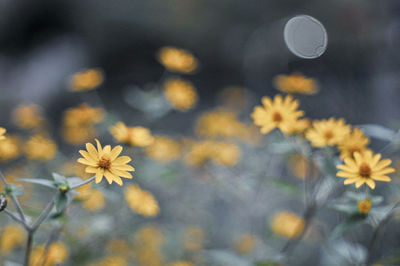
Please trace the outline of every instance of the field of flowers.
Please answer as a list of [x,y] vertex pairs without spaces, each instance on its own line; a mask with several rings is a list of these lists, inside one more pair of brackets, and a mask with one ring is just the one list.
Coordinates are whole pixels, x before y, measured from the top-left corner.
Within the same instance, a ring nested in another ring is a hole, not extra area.
[[[183,266],[206,265],[230,266],[319,265],[400,265],[400,186],[399,169],[400,130],[393,124],[351,123],[339,114],[317,119],[304,111],[303,102],[323,108],[314,98],[325,89],[317,76],[307,75],[296,69],[275,75],[264,87],[274,88],[260,97],[249,87],[240,85],[226,86],[203,99],[195,77],[208,66],[203,59],[194,52],[171,44],[156,48],[152,60],[163,68],[163,73],[145,86],[131,86],[111,92],[124,99],[123,105],[99,92],[113,90],[107,87],[108,72],[101,66],[89,66],[65,77],[63,92],[72,104],[56,112],[33,101],[23,101],[12,107],[7,121],[1,121],[0,130],[0,264],[5,266],[74,265],[124,266],[128,265],[151,266]],[[357,96],[362,99],[363,91]]]

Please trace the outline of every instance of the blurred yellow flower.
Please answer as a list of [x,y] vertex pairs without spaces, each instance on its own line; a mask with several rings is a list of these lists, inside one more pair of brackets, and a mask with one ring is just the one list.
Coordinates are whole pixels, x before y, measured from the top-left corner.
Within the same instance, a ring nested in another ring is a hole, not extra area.
[[17,136],[11,135],[6,135],[8,136],[4,139],[0,140],[0,161],[8,161],[17,158],[20,154],[21,139]]
[[306,138],[310,141],[312,146],[317,147],[332,146],[340,144],[350,132],[350,126],[345,124],[344,119],[338,119],[330,118],[329,120],[325,120],[313,121],[312,127],[306,131]]
[[176,262],[170,263],[169,266],[194,266],[194,264],[190,262],[186,261],[178,261]]
[[232,143],[224,142],[220,141],[213,144],[213,148],[212,159],[215,163],[223,165],[230,166],[236,165],[239,160],[241,153],[240,149],[236,144]]
[[104,117],[104,110],[101,108],[94,108],[85,103],[84,103],[76,107],[67,109],[64,113],[63,120],[63,125],[69,127],[81,127],[90,126],[94,124],[98,123],[102,121]]
[[170,47],[166,46],[168,47],[163,47],[159,50],[157,54],[157,58],[162,65],[169,70],[174,72],[178,72],[186,74],[190,74],[196,70],[198,65],[198,60],[188,51],[183,49],[179,49],[174,47]]
[[368,214],[372,206],[372,203],[370,199],[366,199],[366,200],[359,201],[357,204],[359,212],[363,214]]
[[197,101],[198,96],[195,88],[191,82],[186,80],[173,78],[175,79],[168,79],[164,84],[164,94],[167,100],[171,105],[175,109],[183,112],[193,108]]
[[81,72],[74,74],[70,79],[70,86],[73,91],[78,91],[91,90],[96,88],[102,84],[104,79],[104,75],[102,71],[99,69],[88,69]]
[[127,266],[128,264],[127,259],[123,256],[118,256],[112,255],[106,257],[94,264],[90,264],[90,266]]
[[195,226],[191,226],[187,228],[186,228],[184,236],[184,245],[185,249],[192,251],[197,251],[202,249],[204,244],[205,235],[203,230],[199,227]]
[[135,237],[135,244],[139,246],[143,246],[160,247],[164,240],[164,236],[161,230],[155,225],[145,225],[136,232]]
[[253,235],[245,234],[241,234],[243,235],[239,235],[235,241],[235,249],[237,253],[242,254],[247,254],[254,250],[256,244],[256,240],[254,236]]
[[263,106],[256,106],[251,116],[254,120],[254,124],[261,127],[261,134],[267,134],[272,130],[276,128],[280,129],[283,133],[288,134],[293,134],[293,124],[296,123],[299,118],[304,115],[304,112],[297,110],[299,104],[298,100],[294,100],[292,96],[288,95],[283,99],[281,95],[276,95],[273,100],[268,97],[263,97],[262,100]]
[[300,154],[294,154],[290,156],[289,161],[289,168],[292,174],[297,178],[303,180],[309,176],[311,171],[312,170],[317,171],[317,166],[312,163],[312,162],[308,161],[306,157],[304,155]]
[[66,247],[63,243],[59,242],[54,242],[49,246],[47,251],[45,251],[45,246],[42,245],[35,248],[32,253],[30,265],[35,266],[55,266],[61,263],[65,262],[68,257],[68,251]]
[[88,185],[79,187],[77,190],[80,194],[75,195],[76,198],[82,200],[82,206],[86,209],[90,211],[95,211],[103,209],[105,205],[105,201],[104,194],[99,190],[93,189],[91,185],[91,184]]
[[2,127],[0,127],[0,140],[3,140],[7,137],[4,136],[6,132],[6,129]]
[[159,207],[158,203],[154,197],[149,191],[143,190],[137,185],[128,185],[125,191],[125,198],[128,204],[132,210],[144,216],[156,216],[159,212]]
[[167,137],[157,136],[155,138],[153,143],[145,148],[145,152],[147,156],[155,160],[163,162],[169,162],[175,160],[179,158],[181,151],[180,153],[181,148],[179,142]]
[[354,152],[358,152],[362,153],[369,149],[365,148],[369,144],[369,140],[370,141],[368,137],[364,136],[363,131],[360,130],[356,127],[354,127],[352,132],[345,136],[345,138],[338,144],[338,148],[341,152],[340,157],[342,160],[347,157],[349,157],[353,158],[353,156]]
[[55,155],[57,151],[57,145],[51,140],[42,136],[38,135],[31,137],[25,144],[25,153],[28,159],[32,160],[32,159],[36,160],[45,161],[51,160]]
[[196,127],[196,133],[201,136],[208,137],[220,137],[245,139],[249,134],[249,132],[246,125],[238,120],[237,116],[234,112],[222,109],[217,109],[217,110],[205,113],[198,119]]
[[270,225],[273,232],[278,235],[288,238],[297,238],[303,232],[305,225],[305,223],[303,219],[292,213],[288,212],[280,212],[276,214],[275,214],[272,220]]
[[118,122],[116,125],[110,128],[110,131],[116,141],[127,144],[131,146],[145,147],[153,143],[154,139],[154,138],[151,134],[150,130],[146,128],[138,126],[136,127],[128,127],[122,122]]
[[12,117],[13,121],[19,128],[26,129],[32,129],[40,126],[44,119],[42,115],[42,111],[40,107],[38,105],[34,104],[31,104],[27,105],[21,105],[17,107],[13,110]]
[[290,75],[278,75],[274,80],[274,84],[277,89],[283,92],[289,93],[306,94],[314,94],[318,92],[318,86],[317,82],[313,79],[312,78],[308,78],[297,72],[295,72]]
[[96,130],[93,126],[66,126],[62,128],[62,135],[67,142],[74,145],[81,144],[90,140],[97,136],[98,134]]
[[211,158],[213,151],[213,143],[210,141],[198,141],[200,142],[193,143],[190,147],[189,151],[188,152],[185,156],[185,161],[188,165],[193,166],[198,166],[205,163],[207,160]]
[[11,252],[14,248],[23,244],[25,240],[25,233],[23,229],[19,226],[13,225],[8,225],[4,227],[3,227],[1,231],[0,242],[0,250],[1,254],[6,255]]
[[335,174],[339,177],[347,178],[344,182],[345,185],[351,184],[355,183],[356,188],[359,188],[361,185],[366,184],[372,189],[376,188],[375,187],[375,181],[391,182],[391,178],[386,175],[395,172],[395,168],[387,167],[393,162],[389,159],[385,159],[380,161],[381,157],[381,154],[375,154],[371,151],[367,151],[363,153],[355,152],[354,154],[354,158],[346,157],[343,165],[338,165],[337,168],[341,170]]
[[125,240],[121,239],[112,239],[108,242],[107,247],[107,251],[111,254],[116,255],[114,254],[128,255],[131,250],[130,246],[129,245]]
[[122,146],[116,146],[111,151],[111,145],[106,145],[103,149],[100,143],[96,138],[97,147],[97,151],[93,144],[89,143],[86,144],[87,151],[83,150],[79,151],[83,158],[79,158],[78,162],[82,164],[87,165],[85,172],[95,174],[95,183],[100,183],[104,176],[110,185],[113,181],[122,186],[122,181],[120,177],[131,179],[132,175],[128,171],[136,171],[133,167],[127,164],[127,163],[131,161],[131,158],[127,156],[118,157],[122,150]]
[[160,249],[163,242],[164,237],[162,233],[159,228],[153,225],[146,225],[137,232],[135,236],[135,241],[133,247],[133,251],[134,257],[138,265],[145,266],[151,265],[152,266],[158,266],[165,265],[163,262],[163,257]]

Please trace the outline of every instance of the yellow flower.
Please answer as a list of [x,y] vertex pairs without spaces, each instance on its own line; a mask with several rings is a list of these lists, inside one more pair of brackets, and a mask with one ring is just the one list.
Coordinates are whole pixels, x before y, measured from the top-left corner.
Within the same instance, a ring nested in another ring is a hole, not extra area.
[[128,127],[122,122],[118,122],[116,125],[110,128],[110,131],[116,141],[127,144],[131,146],[145,147],[153,143],[154,139],[154,138],[151,134],[150,130],[146,128],[138,126],[136,127]]
[[105,204],[105,200],[104,195],[100,190],[93,189],[91,185],[86,185],[88,186],[82,186],[76,189],[80,193],[77,195],[75,195],[75,197],[83,201],[82,206],[83,204],[83,207],[90,211],[96,211],[104,208]]
[[63,125],[66,127],[82,127],[91,126],[94,124],[98,123],[103,120],[104,116],[104,110],[101,108],[94,108],[85,103],[84,103],[76,107],[67,109],[64,113],[63,121]]
[[335,174],[339,177],[347,178],[344,182],[345,185],[351,184],[355,183],[356,188],[359,188],[361,185],[366,184],[372,189],[376,188],[375,187],[375,181],[391,182],[391,178],[386,175],[395,172],[394,168],[387,167],[393,162],[389,159],[385,159],[380,161],[381,157],[381,154],[376,154],[374,155],[372,151],[367,151],[363,153],[355,152],[354,155],[354,159],[347,156],[344,160],[345,165],[338,165],[337,168],[341,170]]
[[186,228],[184,236],[184,245],[185,249],[192,251],[197,251],[202,249],[204,244],[204,237],[205,239],[204,231],[199,227],[195,226],[191,226],[187,228]]
[[52,159],[55,155],[57,151],[57,145],[51,140],[39,135],[30,138],[25,144],[25,153],[28,158],[29,159],[33,159],[43,161],[47,161]]
[[163,262],[163,257],[160,249],[163,242],[164,237],[162,232],[160,231],[158,227],[151,225],[146,225],[137,232],[135,236],[135,241],[133,247],[133,251],[134,257],[138,264],[138,265],[145,266],[149,265],[154,266],[158,266],[165,265]]
[[74,91],[78,91],[91,90],[96,88],[103,83],[104,77],[103,72],[99,69],[88,69],[81,72],[75,74],[71,77],[70,82],[71,89]]
[[157,226],[153,225],[146,225],[136,232],[135,237],[135,244],[141,246],[143,246],[160,247],[164,240],[164,236],[162,232]]
[[237,119],[237,115],[233,112],[227,110],[219,109],[214,111],[208,112],[204,114],[198,119],[196,127],[196,133],[201,136],[208,137],[220,137],[245,139],[249,134],[248,130],[245,124],[241,122]]
[[0,127],[0,140],[3,140],[7,137],[4,136],[6,132],[6,129],[2,127]]
[[149,191],[143,190],[137,185],[128,185],[125,191],[125,198],[128,204],[132,210],[144,216],[156,216],[159,212],[159,207],[158,203],[154,197]]
[[312,146],[316,147],[333,146],[341,143],[350,132],[350,126],[345,124],[344,119],[340,119],[336,120],[333,118],[328,119],[330,120],[325,120],[313,121],[312,128],[308,129],[305,136],[310,141]]
[[175,109],[181,111],[186,111],[194,107],[195,103],[196,103],[198,98],[196,90],[192,83],[188,81],[180,79],[168,79],[164,85],[164,93],[167,100],[172,106]]
[[98,135],[96,129],[92,126],[66,126],[62,128],[62,134],[65,140],[69,143],[74,145],[81,144],[88,141],[92,139]]
[[176,262],[170,263],[169,266],[194,266],[194,264],[190,262],[186,261],[178,261]]
[[[297,178],[303,180],[309,176],[312,172],[313,171],[318,171],[318,167],[313,162],[308,160],[304,155],[300,154],[294,154],[290,156],[289,161],[289,168],[291,173]],[[315,178],[315,174],[313,174],[314,179]]]
[[85,165],[88,165],[85,172],[95,174],[95,183],[100,183],[104,176],[110,185],[113,181],[122,186],[122,181],[120,177],[131,179],[132,175],[128,171],[134,171],[133,167],[127,164],[127,163],[131,161],[131,158],[127,156],[123,156],[119,157],[118,156],[122,151],[122,146],[116,146],[111,151],[111,145],[106,145],[103,149],[100,143],[96,138],[97,147],[97,151],[93,144],[87,142],[86,147],[87,151],[81,150],[79,151],[83,158],[79,158],[78,162]]
[[302,133],[307,130],[311,126],[311,122],[309,119],[305,118],[306,119],[301,119],[295,120],[291,126],[289,128],[287,134],[298,134]]
[[215,163],[223,165],[230,166],[236,165],[239,160],[241,153],[240,149],[237,145],[233,143],[229,143],[220,141],[213,144],[213,148],[212,159]]
[[359,201],[357,204],[359,212],[363,214],[368,214],[371,208],[372,204],[371,200],[370,199],[366,199],[366,200]]
[[250,253],[254,249],[256,242],[256,240],[254,236],[247,234],[243,234],[238,237],[235,242],[235,249],[237,253],[242,254],[246,254]]
[[25,239],[25,233],[23,229],[19,226],[13,225],[6,225],[2,230],[0,241],[0,252],[5,255],[9,253],[15,248],[23,244]]
[[159,136],[154,138],[154,142],[150,145],[145,148],[145,151],[146,155],[153,159],[158,160],[156,161],[167,162],[172,161],[178,159],[180,155],[180,144],[176,141],[170,138]]
[[293,97],[289,95],[283,99],[281,95],[276,95],[272,101],[270,97],[263,97],[262,100],[263,106],[256,106],[251,116],[254,120],[254,124],[261,127],[261,134],[267,134],[272,130],[276,128],[280,129],[283,133],[287,134],[291,134],[293,131],[293,125],[300,117],[304,115],[304,112],[297,110],[299,104],[298,100],[293,100]]
[[19,137],[11,135],[9,135],[4,139],[0,140],[0,161],[6,161],[11,160],[16,158],[20,155],[20,151],[21,141]]
[[190,146],[190,150],[189,151],[185,156],[185,161],[188,165],[193,166],[198,166],[205,163],[206,161],[212,157],[213,150],[214,150],[213,146],[213,142],[209,141],[199,141],[201,142],[194,143]]
[[42,110],[41,109],[38,105],[32,104],[28,104],[30,105],[21,105],[14,109],[12,115],[14,123],[19,127],[23,129],[32,129],[38,127],[44,120],[44,119],[41,114]]
[[295,72],[290,75],[278,75],[274,80],[275,87],[279,90],[287,93],[310,94],[314,94],[318,92],[318,85],[316,81],[310,78],[308,78],[304,76],[299,73]]
[[107,247],[107,251],[111,254],[115,254],[128,255],[131,250],[130,246],[128,244],[125,240],[121,239],[112,239],[108,242]]
[[339,143],[338,148],[341,152],[340,157],[342,160],[347,157],[349,157],[353,158],[354,151],[355,152],[360,152],[360,153],[364,152],[369,149],[365,147],[369,144],[369,140],[370,141],[368,137],[364,136],[363,132],[356,127],[354,127],[352,132],[349,134]]
[[36,247],[32,253],[31,257],[31,261],[30,265],[35,266],[55,266],[59,264],[64,262],[68,257],[68,251],[66,247],[63,243],[59,242],[53,242],[48,248],[47,253],[44,246],[40,246]]
[[292,213],[288,212],[280,212],[273,217],[271,223],[271,227],[272,231],[278,235],[288,238],[297,238],[303,232],[305,225],[305,223],[303,219]]
[[179,72],[189,74],[195,71],[198,65],[198,60],[188,51],[183,49],[179,49],[174,47],[162,47],[158,52],[157,57],[160,63],[166,68],[171,71],[175,72]]
[[92,265],[94,266],[127,266],[128,264],[127,260],[125,257],[121,256],[116,256],[112,255],[114,256],[109,256],[101,260],[95,264]]

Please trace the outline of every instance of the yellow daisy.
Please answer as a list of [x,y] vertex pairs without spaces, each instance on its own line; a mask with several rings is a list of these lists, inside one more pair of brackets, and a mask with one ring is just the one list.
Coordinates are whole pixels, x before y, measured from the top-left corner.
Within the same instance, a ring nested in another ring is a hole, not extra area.
[[287,96],[283,99],[281,95],[276,95],[273,100],[268,97],[263,97],[262,102],[264,106],[256,106],[251,116],[254,120],[254,124],[261,127],[261,134],[267,134],[272,130],[276,128],[280,129],[283,133],[287,134],[291,134],[293,131],[293,125],[300,117],[304,115],[304,111],[297,110],[299,104],[298,100],[294,100],[292,96]]
[[162,47],[158,52],[157,57],[159,62],[166,68],[171,71],[175,72],[179,72],[187,74],[193,73],[197,68],[198,64],[198,60],[188,51],[183,49],[179,49],[174,47]]
[[317,82],[313,79],[312,78],[308,78],[297,72],[295,72],[290,75],[278,75],[274,80],[274,84],[277,89],[284,92],[289,93],[308,94],[308,95],[317,93],[318,91],[318,86]]
[[136,171],[133,167],[127,164],[132,159],[128,156],[117,157],[122,151],[122,146],[117,146],[112,149],[110,145],[106,145],[103,149],[100,143],[96,138],[95,140],[97,144],[97,150],[94,145],[90,143],[87,143],[86,146],[87,151],[83,150],[79,151],[83,158],[79,158],[78,162],[82,164],[87,165],[85,172],[95,174],[95,183],[100,183],[104,175],[110,185],[113,181],[122,186],[122,181],[120,177],[131,179],[132,175],[128,171]]
[[102,84],[104,80],[104,76],[103,72],[99,69],[88,69],[81,72],[74,74],[70,79],[70,86],[73,92],[74,91],[78,91],[91,90],[96,88]]
[[316,147],[333,146],[339,144],[350,132],[350,126],[345,124],[344,119],[340,119],[336,120],[333,118],[328,119],[330,120],[325,120],[313,121],[312,128],[308,129],[305,135],[308,140],[310,141],[312,146]]
[[336,175],[339,177],[347,178],[344,182],[345,185],[355,183],[356,188],[358,188],[365,183],[372,189],[376,188],[375,187],[375,181],[379,181],[390,182],[391,178],[386,175],[395,172],[394,168],[387,167],[393,162],[389,159],[385,159],[380,161],[381,157],[381,154],[373,154],[372,151],[367,151],[363,153],[355,152],[354,155],[354,159],[347,156],[344,160],[345,165],[338,165],[337,168],[341,170]]
[[171,105],[175,109],[181,111],[187,111],[192,108],[193,108],[198,98],[196,90],[192,83],[188,81],[180,79],[170,79],[165,82],[164,87],[164,94],[167,100]]
[[340,158],[343,159],[347,157],[353,157],[354,152],[363,152],[367,150],[366,146],[368,145],[370,141],[368,137],[364,136],[363,131],[362,131],[356,127],[354,127],[352,132],[345,137],[342,142],[338,145],[338,149],[341,151]]
[[128,127],[122,122],[116,122],[118,123],[110,128],[110,133],[112,134],[116,141],[127,144],[131,146],[145,147],[153,143],[154,139],[155,138],[151,135],[151,131],[148,129],[140,126],[132,127]]

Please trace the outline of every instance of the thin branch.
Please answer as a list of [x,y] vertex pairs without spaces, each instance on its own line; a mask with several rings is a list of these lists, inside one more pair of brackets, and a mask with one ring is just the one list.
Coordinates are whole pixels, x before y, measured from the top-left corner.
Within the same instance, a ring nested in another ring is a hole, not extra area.
[[71,186],[70,189],[75,189],[79,187],[89,183],[93,181],[95,178],[95,176],[92,177],[86,180],[81,183],[78,184],[74,186]]
[[36,221],[31,227],[31,231],[33,232],[37,230],[40,225],[48,216],[54,206],[55,202],[56,195],[55,195],[42,212],[39,217]]
[[2,210],[11,218],[15,221],[21,224],[27,229],[30,227],[27,227],[27,224],[19,218],[12,212],[7,209]]
[[29,266],[30,264],[30,256],[32,248],[33,239],[33,235],[34,233],[30,231],[28,231],[28,236],[27,243],[26,247],[25,254],[24,266]]
[[[26,219],[25,220],[25,215],[19,202],[16,196],[12,193],[11,193],[10,197],[15,205],[18,212],[22,221],[25,223]],[[2,172],[0,170],[0,178],[3,183],[5,187],[6,188],[7,188],[9,184],[7,182]]]

